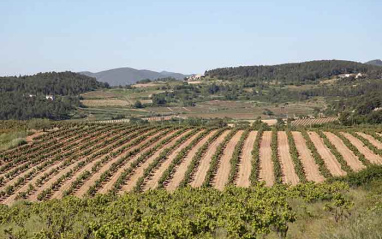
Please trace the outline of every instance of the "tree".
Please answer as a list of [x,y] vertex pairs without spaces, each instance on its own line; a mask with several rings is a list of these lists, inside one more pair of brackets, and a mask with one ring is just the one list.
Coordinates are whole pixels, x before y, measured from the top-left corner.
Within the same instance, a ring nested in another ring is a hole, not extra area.
[[143,103],[142,105],[141,101],[137,100],[134,104],[134,107],[137,108],[143,108]]

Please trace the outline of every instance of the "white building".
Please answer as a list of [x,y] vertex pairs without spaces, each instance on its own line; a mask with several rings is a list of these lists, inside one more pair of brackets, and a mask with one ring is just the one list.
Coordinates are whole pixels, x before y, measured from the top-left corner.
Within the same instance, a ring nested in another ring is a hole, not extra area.
[[45,96],[47,100],[52,100],[53,101],[54,100],[54,96],[52,95],[47,95]]

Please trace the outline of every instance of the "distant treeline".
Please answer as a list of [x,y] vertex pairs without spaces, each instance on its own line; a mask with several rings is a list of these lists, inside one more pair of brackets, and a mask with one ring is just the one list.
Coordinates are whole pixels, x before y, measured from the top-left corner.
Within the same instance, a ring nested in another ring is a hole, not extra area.
[[[0,99],[1,103],[0,112],[0,120],[13,119],[25,120],[32,118],[47,118],[56,120],[69,118],[69,114],[75,107],[80,105],[79,94],[101,88],[109,87],[107,83],[101,83],[90,77],[71,72],[52,72],[48,73],[41,73],[31,76],[9,77],[0,77]],[[46,95],[52,95],[54,99],[47,99]]]
[[35,75],[28,76],[12,77],[0,77],[0,92],[19,92],[31,94],[39,94],[39,93],[47,95],[49,94],[54,95],[77,95],[85,92],[94,90],[100,88],[109,87],[108,83],[103,83],[99,82],[94,78],[79,74],[71,72],[50,72],[48,73],[39,73]]
[[382,67],[381,67],[348,61],[332,60],[323,60],[319,61],[314,61],[299,63],[292,63],[268,66],[247,66],[220,68],[206,71],[204,75],[211,77],[230,80],[231,79],[250,79],[254,81],[276,81],[284,83],[304,84],[308,83],[309,84],[320,79],[324,79],[341,74],[366,73],[371,78],[382,78]]

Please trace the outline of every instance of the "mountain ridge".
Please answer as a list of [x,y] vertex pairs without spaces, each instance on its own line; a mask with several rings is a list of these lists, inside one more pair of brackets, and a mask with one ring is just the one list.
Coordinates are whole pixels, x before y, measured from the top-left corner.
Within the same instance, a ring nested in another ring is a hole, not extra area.
[[119,67],[98,72],[82,71],[77,73],[95,78],[99,81],[108,83],[112,86],[125,85],[133,84],[140,80],[147,79],[153,80],[161,78],[172,77],[178,80],[181,80],[190,75],[178,73],[165,71],[158,72],[150,70],[145,70],[147,69],[140,70],[129,67]]
[[372,60],[364,63],[365,64],[377,66],[382,66],[382,60],[378,59],[374,59],[376,60]]

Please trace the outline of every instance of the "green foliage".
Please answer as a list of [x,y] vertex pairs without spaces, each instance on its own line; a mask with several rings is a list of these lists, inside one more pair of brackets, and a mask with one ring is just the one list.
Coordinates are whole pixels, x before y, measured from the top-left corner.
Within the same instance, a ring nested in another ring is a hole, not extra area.
[[[187,130],[187,128],[182,127],[181,129],[170,135],[165,138],[157,143],[155,146],[149,149],[140,155],[135,161],[130,164],[130,166],[123,171],[113,186],[112,192],[118,192],[128,179],[134,171],[134,170],[138,165],[143,163],[150,157],[158,150],[175,138],[179,136]],[[139,180],[140,186],[136,188],[138,191],[144,182],[144,178],[140,178]],[[164,157],[164,155],[160,155],[160,158]],[[145,172],[148,173],[148,170]],[[175,127],[174,130],[176,129]]]
[[193,157],[189,165],[188,166],[183,179],[180,183],[179,186],[181,188],[185,187],[188,183],[190,183],[192,176],[195,172],[196,169],[199,164],[200,161],[210,145],[213,142],[228,128],[222,128],[212,135],[208,140],[208,141],[201,146]]
[[288,141],[290,152],[291,157],[294,163],[294,165],[295,171],[299,178],[300,182],[304,183],[305,182],[307,181],[305,173],[301,160],[300,161],[300,156],[297,150],[293,136],[289,128],[288,129],[287,127],[286,132],[288,139]]
[[349,185],[353,187],[358,187],[365,184],[369,183],[375,180],[381,180],[382,178],[382,167],[377,165],[371,165],[366,168],[360,171],[356,172],[351,172],[346,175],[347,176],[341,177],[336,177],[329,179],[329,182],[334,182],[338,181],[341,182],[345,182]]
[[319,168],[320,173],[326,178],[328,178],[332,177],[332,175],[326,166],[324,161],[321,156],[318,152],[314,144],[310,138],[307,131],[305,129],[301,129],[301,132],[305,140],[308,147],[311,152],[314,159]]
[[230,162],[231,167],[230,168],[230,173],[228,178],[228,182],[229,184],[233,184],[235,179],[237,175],[238,169],[238,165],[240,161],[241,156],[245,140],[246,140],[250,132],[250,129],[248,129],[244,131],[236,145],[232,156]]
[[278,135],[277,130],[274,126],[272,129],[271,150],[272,148],[272,160],[273,164],[274,174],[275,183],[280,184],[282,183],[282,173],[281,166],[279,161],[278,150]]
[[251,169],[251,173],[250,177],[251,185],[255,185],[258,182],[260,169],[260,146],[264,129],[264,124],[261,124],[261,125],[257,133],[255,141],[253,146],[253,150],[251,151],[252,157],[251,164],[252,168]]
[[220,159],[223,154],[224,150],[226,147],[228,143],[235,134],[237,133],[238,129],[234,128],[236,129],[231,130],[223,140],[218,146],[213,156],[212,157],[207,173],[202,186],[204,187],[208,187],[211,186],[212,181],[215,176],[217,170],[219,165]]
[[61,200],[52,200],[39,203],[20,203],[11,207],[5,206],[0,206],[0,225],[13,235],[17,235],[21,238],[37,237],[42,238],[169,238],[205,238],[218,237],[223,234],[230,238],[258,238],[273,232],[277,233],[281,238],[285,238],[290,224],[296,220],[296,215],[293,209],[288,203],[288,199],[300,198],[308,202],[321,201],[334,204],[346,189],[343,184],[336,183],[334,184],[307,184],[290,187],[280,185],[270,188],[259,185],[249,188],[228,187],[224,192],[209,188],[202,188],[194,189],[189,187],[177,190],[171,193],[161,190],[155,190],[144,193],[130,193],[122,196],[106,195],[98,195],[93,198],[80,199],[72,197],[67,197]]
[[[96,79],[79,74],[70,72],[62,72],[60,73],[52,72],[50,73],[41,73],[31,76],[9,77],[0,77],[0,101],[3,103],[0,111],[0,119],[20,119],[22,120],[34,118],[65,119],[69,118],[69,114],[75,107],[80,106],[78,95],[85,92],[101,88],[108,87],[108,85],[103,83],[97,82]],[[44,98],[47,95],[54,95],[54,100]]]
[[232,80],[245,78],[252,81],[262,80],[263,81],[277,81],[285,83],[290,83],[301,84],[314,82],[320,79],[329,78],[340,74],[355,73],[367,73],[374,76],[380,76],[382,69],[375,66],[371,66],[355,62],[332,60],[323,60],[321,61],[314,61],[299,63],[293,63],[269,66],[246,66],[222,68],[206,71],[204,75],[211,77]]
[[333,132],[336,136],[340,138],[347,147],[348,148],[352,151],[365,166],[369,166],[371,164],[359,150],[351,143],[349,139],[346,138],[343,134],[339,132],[333,131]]
[[371,143],[371,142],[360,135],[353,131],[351,131],[347,132],[353,136],[358,139],[371,150],[377,155],[378,155],[382,156],[382,149],[379,149]]
[[136,101],[134,104],[134,108],[139,108],[137,109],[143,108],[144,108],[144,107],[141,102],[142,101]]
[[337,149],[329,140],[325,134],[321,131],[317,131],[317,132],[322,139],[323,139],[324,143],[329,149],[334,156],[335,156],[337,160],[340,164],[341,165],[341,169],[345,171],[347,173],[351,173],[352,171],[351,167],[347,164],[346,160],[343,158],[342,154],[339,153]]
[[165,148],[160,154],[159,156],[152,161],[147,168],[144,169],[144,172],[142,177],[138,179],[138,180],[135,186],[134,191],[137,192],[141,191],[146,179],[158,165],[167,159],[168,156],[175,150],[179,147],[187,140],[194,135],[200,130],[196,128],[196,129],[193,130],[184,135],[175,141],[175,143],[170,147]]
[[200,133],[196,138],[192,140],[190,144],[189,144],[178,153],[171,163],[166,169],[163,173],[161,177],[158,181],[159,188],[165,187],[164,186],[165,182],[168,181],[174,172],[175,167],[178,166],[187,155],[188,152],[194,147],[206,136],[211,132],[212,128],[205,130]]

